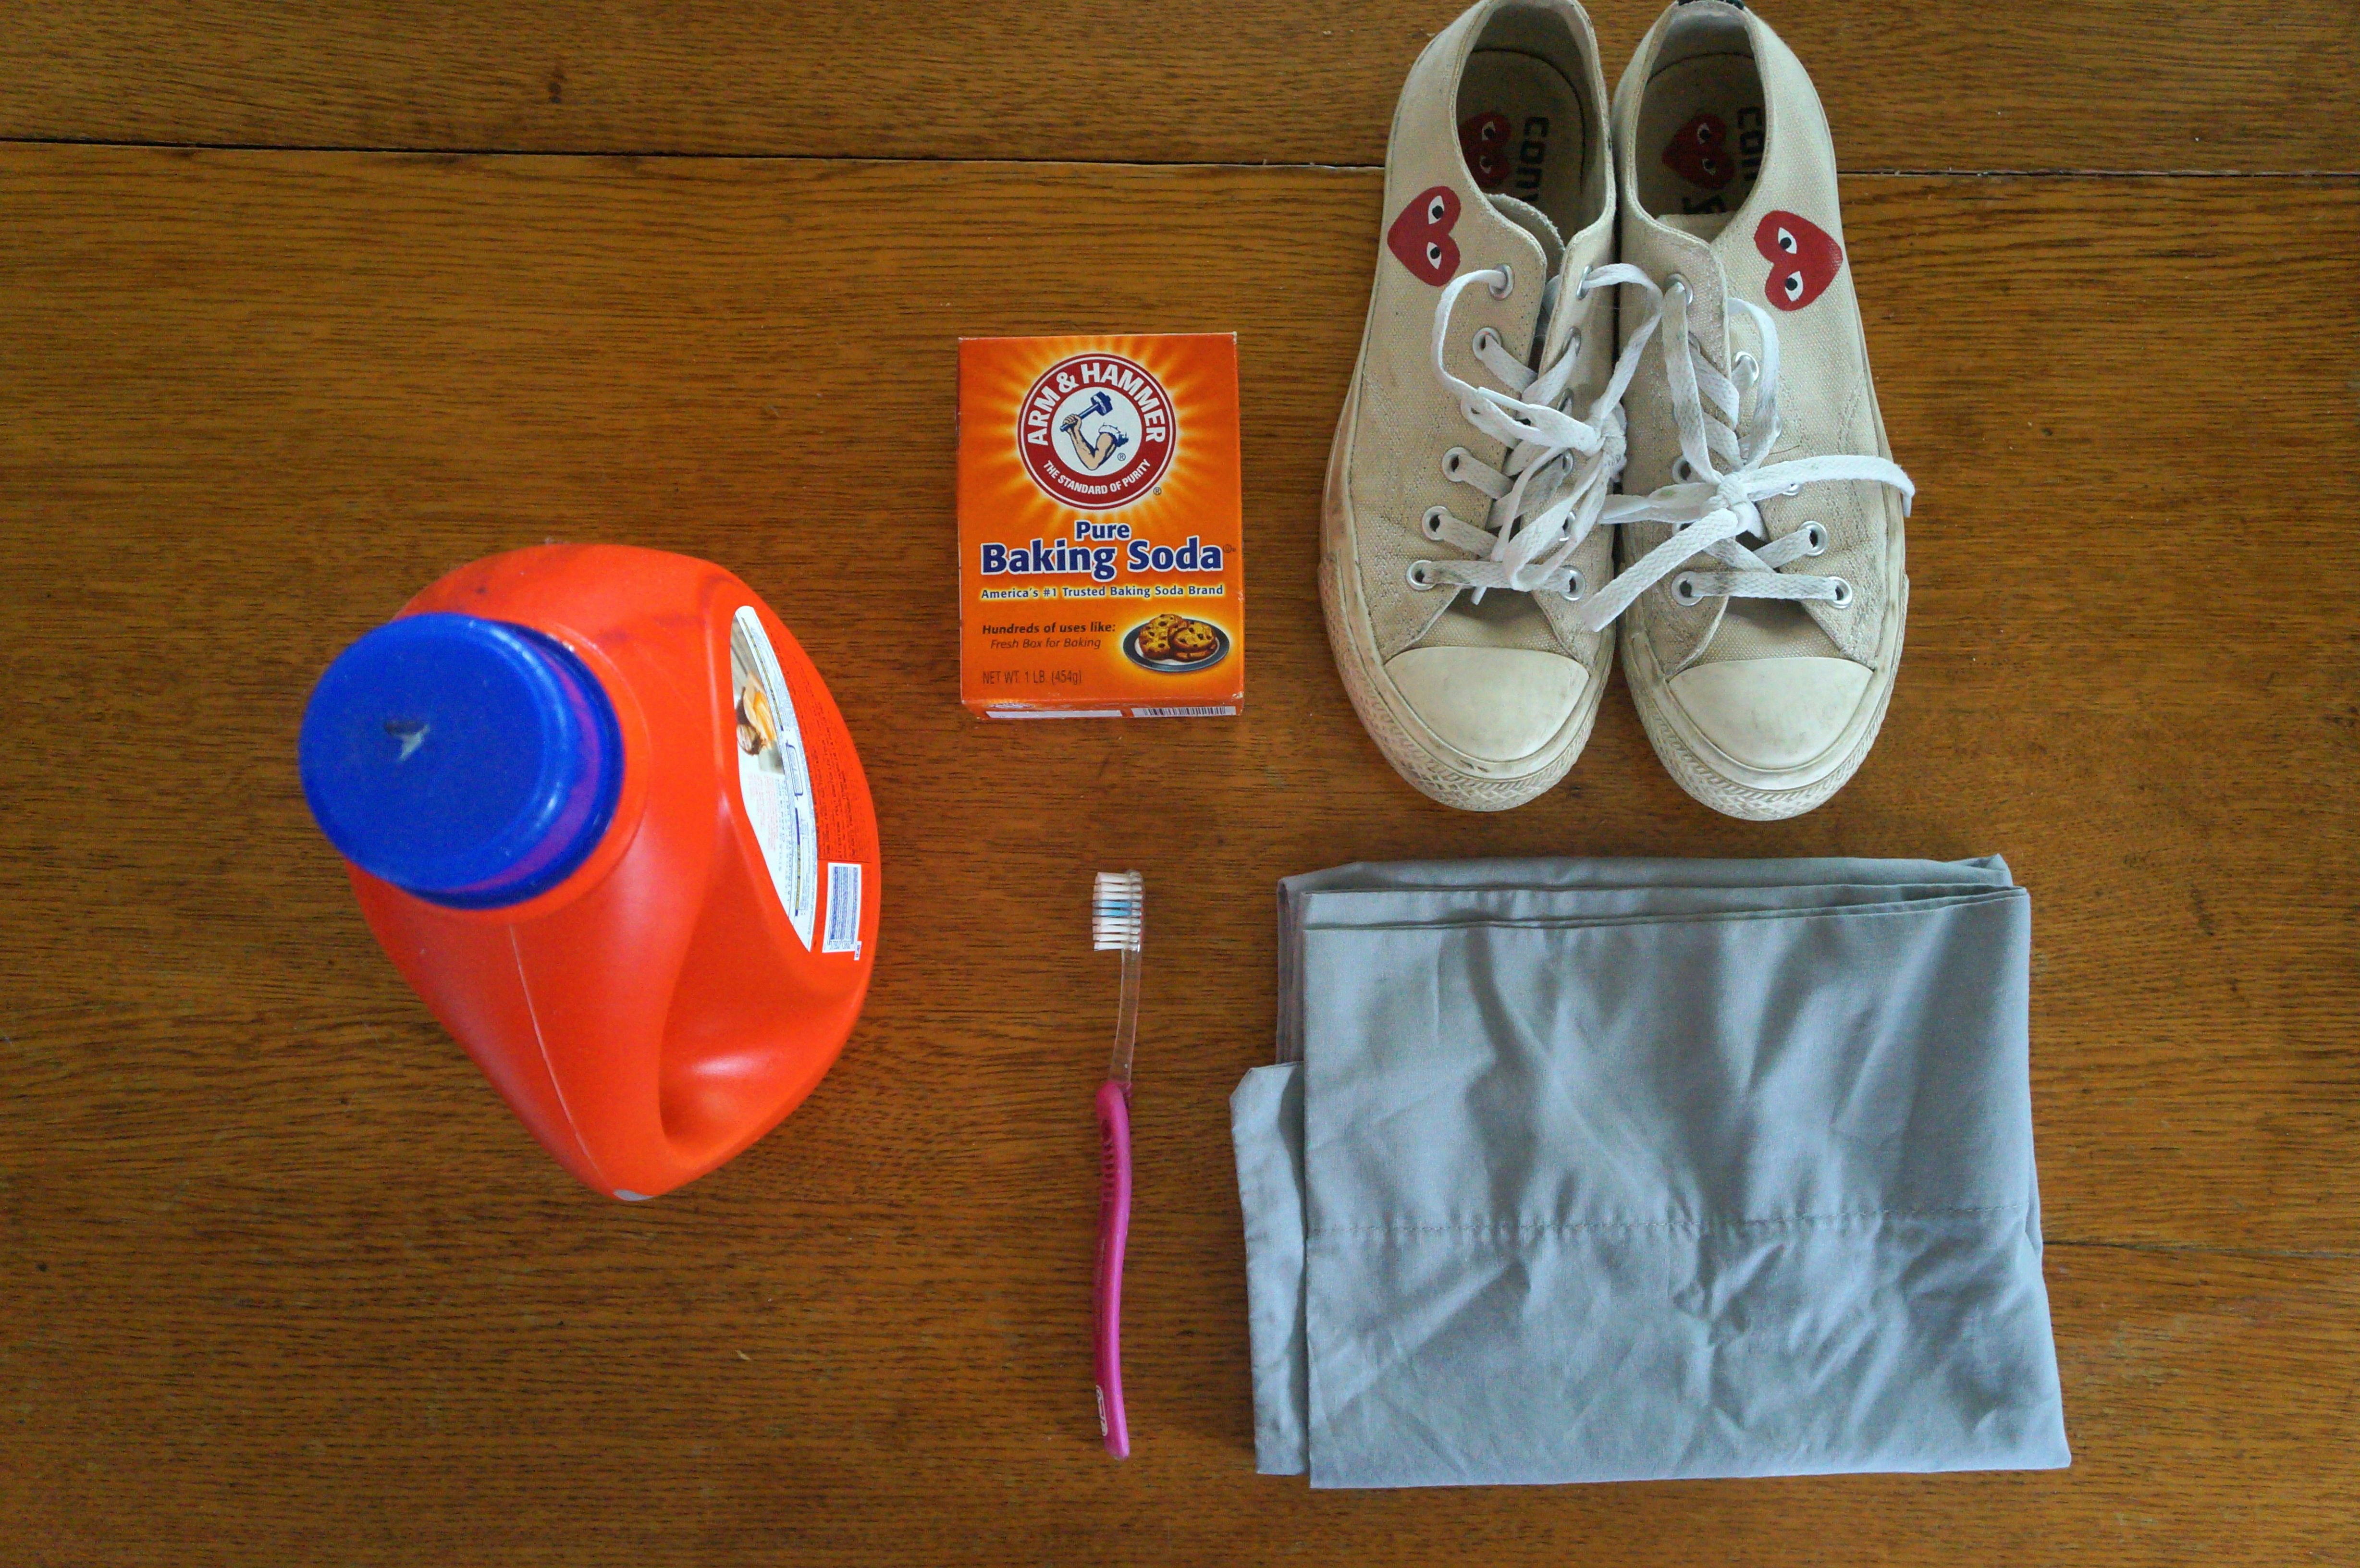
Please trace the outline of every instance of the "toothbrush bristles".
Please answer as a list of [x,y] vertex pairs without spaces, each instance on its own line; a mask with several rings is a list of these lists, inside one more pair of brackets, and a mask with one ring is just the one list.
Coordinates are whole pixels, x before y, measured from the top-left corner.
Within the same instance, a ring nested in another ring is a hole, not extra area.
[[1137,872],[1102,873],[1097,874],[1092,903],[1093,942],[1095,950],[1127,950],[1141,947],[1143,935],[1143,877]]

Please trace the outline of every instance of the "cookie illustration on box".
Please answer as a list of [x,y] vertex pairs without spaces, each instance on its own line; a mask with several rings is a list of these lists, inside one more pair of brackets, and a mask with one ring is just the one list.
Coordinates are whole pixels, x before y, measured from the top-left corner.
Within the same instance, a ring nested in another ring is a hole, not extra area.
[[1213,627],[1203,622],[1192,621],[1171,633],[1171,647],[1174,657],[1191,663],[1198,662],[1212,656],[1218,648],[1218,636]]
[[1162,674],[1190,673],[1217,664],[1228,652],[1231,644],[1228,632],[1217,623],[1165,612],[1133,628],[1122,640],[1123,649],[1134,663]]

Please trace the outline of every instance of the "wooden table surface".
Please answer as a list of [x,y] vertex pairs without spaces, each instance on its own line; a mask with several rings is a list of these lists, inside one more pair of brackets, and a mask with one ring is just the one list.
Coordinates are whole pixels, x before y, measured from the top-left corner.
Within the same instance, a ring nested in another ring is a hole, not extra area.
[[[1329,661],[1314,588],[1317,495],[1376,256],[1382,140],[1403,71],[1448,0],[672,4],[565,0],[507,7],[19,0],[0,37],[0,1563],[28,1565],[997,1563],[2298,1563],[2360,1561],[2360,14],[2349,0],[1945,6],[1765,0],[1820,83],[1844,158],[1847,228],[1895,451],[1918,481],[1909,650],[1884,738],[1855,782],[1816,814],[1766,826],[1711,815],[1666,777],[1618,691],[1568,784],[1512,814],[1452,814],[1398,783],[1354,721]],[[2035,899],[2033,1083],[2070,1471],[1319,1496],[1252,1471],[1241,1258],[1225,1097],[1272,1045],[1273,879],[1349,858],[1549,854],[2006,855]],[[458,562],[545,539],[633,541],[720,560],[767,595],[826,672],[863,752],[882,820],[888,887],[875,990],[841,1064],[783,1128],[708,1180],[641,1208],[596,1202],[541,1154],[375,948],[296,788],[292,735],[310,684],[335,651]],[[1239,721],[985,726],[956,707],[952,492],[956,336],[1107,328],[1240,334],[1252,664]],[[1098,1077],[1113,981],[1086,942],[1090,874],[1131,865],[1152,892],[1127,1361],[1138,1456],[1116,1465],[1097,1448],[1087,1372]],[[1595,7],[1612,75],[1654,15],[1643,0]]]

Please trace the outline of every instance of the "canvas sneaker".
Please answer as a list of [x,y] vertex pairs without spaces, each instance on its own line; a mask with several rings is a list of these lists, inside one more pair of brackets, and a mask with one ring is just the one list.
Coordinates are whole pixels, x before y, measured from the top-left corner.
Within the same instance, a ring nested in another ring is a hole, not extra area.
[[1622,461],[1622,432],[1610,379],[1614,353],[1614,288],[1602,275],[1615,246],[1615,205],[1603,80],[1588,16],[1568,0],[1482,0],[1431,40],[1410,71],[1391,129],[1375,281],[1358,363],[1331,450],[1323,507],[1321,587],[1328,627],[1341,678],[1364,724],[1393,768],[1430,798],[1467,810],[1502,810],[1532,799],[1564,776],[1590,734],[1612,659],[1612,630],[1583,625],[1576,612],[1612,573],[1612,542],[1600,518]]
[[1844,785],[1867,754],[1885,713],[1901,655],[1907,594],[1903,530],[1913,485],[1891,459],[1868,362],[1839,205],[1835,157],[1823,109],[1804,67],[1765,23],[1732,0],[1678,0],[1655,24],[1621,80],[1613,107],[1623,268],[1619,319],[1623,350],[1641,353],[1627,400],[1629,463],[1614,509],[1621,574],[1584,606],[1588,625],[1621,614],[1626,675],[1646,733],[1674,778],[1699,800],[1731,816],[1774,820],[1812,810]]

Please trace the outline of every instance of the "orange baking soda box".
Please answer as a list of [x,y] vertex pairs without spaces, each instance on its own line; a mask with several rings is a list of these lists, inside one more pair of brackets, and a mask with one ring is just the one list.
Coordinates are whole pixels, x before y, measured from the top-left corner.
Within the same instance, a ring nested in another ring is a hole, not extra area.
[[1228,716],[1240,712],[1244,684],[1244,615],[1236,341],[1233,333],[962,339],[960,345],[958,513],[961,556],[963,702],[991,718]]

